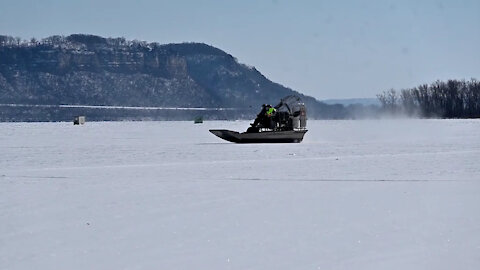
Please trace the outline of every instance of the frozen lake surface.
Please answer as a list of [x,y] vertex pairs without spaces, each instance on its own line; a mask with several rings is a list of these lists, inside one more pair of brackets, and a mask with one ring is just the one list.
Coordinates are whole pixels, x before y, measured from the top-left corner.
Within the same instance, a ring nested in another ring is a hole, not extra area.
[[223,141],[207,131],[212,127],[245,131],[249,122],[206,122],[200,125],[187,122],[88,122],[83,126],[74,126],[70,123],[0,123],[0,269],[438,269],[480,269],[480,120],[374,120],[368,121],[309,121],[309,131],[301,144],[257,144],[239,145]]

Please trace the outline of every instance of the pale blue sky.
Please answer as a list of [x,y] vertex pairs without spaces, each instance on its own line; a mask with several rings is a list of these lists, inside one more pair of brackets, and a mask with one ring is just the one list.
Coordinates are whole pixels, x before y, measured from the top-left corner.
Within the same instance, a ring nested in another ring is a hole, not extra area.
[[417,0],[335,1],[237,0],[233,1],[197,0],[158,1],[152,0],[69,0],[44,0],[40,1],[16,0],[0,0],[0,34],[18,36],[25,39],[33,37],[42,38],[57,34],[87,33],[110,37],[123,37],[161,43],[184,42],[203,42],[217,47],[238,58],[239,62],[254,66],[268,78],[293,89],[320,99],[336,98],[374,97],[378,93],[391,88],[401,89],[436,80],[480,78],[480,0]]

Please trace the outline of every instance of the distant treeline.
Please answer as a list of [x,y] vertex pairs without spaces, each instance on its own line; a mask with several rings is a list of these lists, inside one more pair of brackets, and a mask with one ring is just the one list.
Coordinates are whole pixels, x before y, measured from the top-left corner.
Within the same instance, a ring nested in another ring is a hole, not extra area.
[[46,45],[58,47],[63,47],[72,46],[72,42],[79,42],[85,44],[104,44],[114,46],[159,46],[161,45],[157,43],[152,43],[150,44],[145,41],[133,40],[127,40],[123,37],[113,38],[104,38],[99,36],[91,35],[77,34],[66,36],[56,35],[41,39],[37,39],[33,37],[28,40],[18,37],[14,37],[10,36],[0,35],[0,46],[9,47],[30,47],[42,45]]
[[425,84],[419,86],[411,89],[404,89],[399,92],[393,89],[385,91],[377,96],[382,105],[381,112],[389,114],[405,114],[409,116],[414,116],[430,118],[432,117],[447,118],[480,118],[480,82],[474,78],[469,81],[461,80],[448,80],[447,82],[437,81],[429,85]]

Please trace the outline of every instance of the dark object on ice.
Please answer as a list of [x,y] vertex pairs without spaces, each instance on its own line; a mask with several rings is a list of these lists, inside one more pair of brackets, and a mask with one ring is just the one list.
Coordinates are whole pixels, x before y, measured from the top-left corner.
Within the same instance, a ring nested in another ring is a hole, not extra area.
[[201,116],[199,116],[194,119],[194,124],[199,124],[203,123],[203,117]]
[[85,116],[76,116],[74,119],[73,124],[76,125],[81,125],[85,124],[86,118],[85,120]]
[[304,104],[298,96],[287,96],[281,100],[279,104],[274,107],[266,104],[262,105],[262,109],[255,120],[247,130],[246,132],[240,133],[235,131],[225,130],[210,130],[210,132],[219,137],[228,141],[238,143],[297,143],[302,141],[305,133],[307,132],[306,127],[306,109]]

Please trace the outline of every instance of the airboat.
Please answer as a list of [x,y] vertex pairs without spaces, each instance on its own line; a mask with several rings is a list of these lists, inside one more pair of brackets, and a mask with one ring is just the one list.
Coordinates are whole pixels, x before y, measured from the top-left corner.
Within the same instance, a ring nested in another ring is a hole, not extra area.
[[238,143],[300,143],[307,131],[306,126],[306,122],[307,118],[305,105],[298,96],[291,96],[283,97],[279,103],[273,107],[275,109],[273,114],[269,116],[266,115],[266,108],[268,105],[264,104],[262,110],[246,132],[241,132],[223,129],[211,129],[209,131],[218,137],[227,141]]

